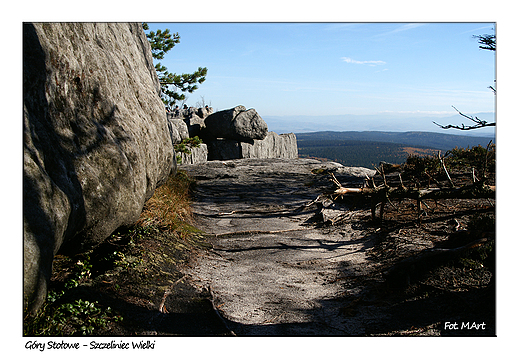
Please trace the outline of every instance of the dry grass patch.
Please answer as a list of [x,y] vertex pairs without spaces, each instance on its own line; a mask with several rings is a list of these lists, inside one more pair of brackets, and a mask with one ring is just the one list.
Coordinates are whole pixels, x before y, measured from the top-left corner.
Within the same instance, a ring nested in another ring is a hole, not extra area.
[[157,188],[153,196],[146,202],[140,217],[135,226],[144,227],[154,227],[163,230],[174,232],[181,238],[184,239],[197,230],[192,226],[193,220],[193,216],[191,207],[190,192],[194,182],[185,172],[179,171],[176,175],[170,176],[164,184]]

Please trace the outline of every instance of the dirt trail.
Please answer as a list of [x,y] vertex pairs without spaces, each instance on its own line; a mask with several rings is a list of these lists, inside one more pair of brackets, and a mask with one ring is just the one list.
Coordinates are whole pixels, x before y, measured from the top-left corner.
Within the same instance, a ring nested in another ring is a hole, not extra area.
[[[340,165],[312,160],[254,160],[216,161],[198,165],[183,166],[197,181],[193,204],[197,226],[211,236],[213,251],[198,257],[187,271],[196,285],[211,288],[215,305],[226,320],[229,328],[239,335],[364,335],[364,321],[381,314],[376,311],[360,316],[341,315],[347,297],[354,298],[361,288],[355,285],[355,278],[364,274],[375,264],[367,259],[366,250],[372,246],[377,236],[375,228],[366,228],[356,217],[369,215],[364,211],[353,212],[353,218],[341,227],[321,227],[316,225],[317,205],[305,206],[330,186],[324,176],[314,174]],[[342,183],[362,181],[359,177],[343,176]]]

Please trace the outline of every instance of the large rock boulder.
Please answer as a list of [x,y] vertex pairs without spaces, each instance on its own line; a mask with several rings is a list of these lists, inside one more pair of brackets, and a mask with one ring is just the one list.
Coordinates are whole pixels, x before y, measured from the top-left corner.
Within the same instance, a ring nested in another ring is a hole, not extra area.
[[202,143],[197,147],[189,147],[189,153],[179,153],[178,156],[180,156],[180,164],[192,164],[203,163],[207,161],[208,157],[208,149],[206,144]]
[[266,123],[253,108],[248,110],[245,107],[240,105],[228,110],[219,111],[208,115],[205,119],[205,127],[200,136],[206,141],[218,138],[247,142],[251,142],[254,140],[263,140],[267,135],[268,131],[268,127]]
[[182,119],[176,118],[169,118],[168,120],[170,133],[173,143],[176,144],[182,142],[182,140],[186,139],[190,137],[187,125],[186,124]]
[[[203,107],[198,107],[200,108],[191,107],[183,109],[175,109],[172,111],[167,113],[167,116],[170,121],[176,121],[181,120],[186,124],[188,134],[186,138],[191,137],[200,136],[201,132],[205,127],[205,118],[212,113],[213,113],[213,109],[208,106]],[[186,137],[181,133],[182,140]],[[184,131],[184,129],[179,129],[180,132]]]
[[199,115],[199,114],[194,112],[190,112],[184,119],[184,121],[187,126],[188,132],[190,137],[200,136],[205,127],[205,118],[200,116]]
[[294,133],[279,135],[273,132],[268,132],[267,136],[262,140],[254,140],[254,144],[244,143],[242,145],[242,158],[280,158],[293,159],[298,158],[297,140]]
[[298,158],[298,153],[296,137],[293,133],[279,135],[273,132],[268,132],[267,136],[262,140],[255,140],[251,143],[232,140],[219,139],[208,142],[208,160],[223,160],[247,158],[282,158],[291,159]]
[[156,187],[174,170],[176,162],[163,104],[159,96],[160,87],[152,59],[150,46],[140,24],[110,23],[45,23],[23,25],[23,69],[24,109],[23,148],[24,152],[23,189],[24,243],[24,308],[30,313],[35,311],[45,299],[47,286],[51,273],[53,257],[60,248],[77,251],[103,241],[119,226],[133,223],[138,217],[146,200],[151,197]]
[[375,176],[377,172],[375,169],[371,169],[362,167],[341,167],[337,169],[335,173],[338,175],[348,176],[353,177],[364,178],[368,177],[370,178]]

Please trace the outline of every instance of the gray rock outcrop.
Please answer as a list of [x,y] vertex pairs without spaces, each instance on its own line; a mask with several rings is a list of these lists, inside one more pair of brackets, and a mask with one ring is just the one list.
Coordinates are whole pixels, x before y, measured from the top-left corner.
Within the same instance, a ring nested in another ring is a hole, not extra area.
[[[205,118],[213,113],[213,109],[208,106],[197,108],[192,107],[184,109],[176,109],[171,112],[168,112],[167,115],[169,120],[182,120],[187,127],[188,135],[187,137],[191,137],[200,136],[202,131],[205,127]],[[182,128],[181,131],[185,131]]]
[[265,122],[254,109],[247,110],[245,107],[240,105],[228,110],[218,111],[207,116],[204,121],[205,127],[201,133],[201,136],[204,140],[222,138],[229,140],[233,140],[245,142],[251,142],[254,140],[263,140],[267,135],[268,131],[268,127]]
[[201,130],[202,132],[205,127],[205,123],[204,118],[200,117],[197,115],[193,115],[188,117],[184,120],[187,126],[189,134],[189,137],[201,136]]
[[176,144],[182,142],[182,140],[189,138],[190,136],[187,125],[186,124],[182,119],[176,118],[170,118],[172,119],[168,119],[168,120],[170,127],[170,132],[172,139],[173,143]]
[[208,148],[206,144],[200,144],[199,147],[191,147],[189,148],[190,152],[189,154],[185,153],[180,153],[179,155],[181,158],[181,164],[192,164],[203,163],[207,161],[208,159]]
[[245,106],[237,106],[231,109],[221,111],[214,113],[212,108],[207,106],[199,108],[176,109],[167,115],[175,145],[188,137],[200,136],[206,144],[199,148],[190,148],[192,153],[188,154],[184,153],[179,154],[181,164],[191,164],[204,162],[208,160],[222,160],[246,158],[297,158],[298,154],[296,138],[294,134],[286,134],[278,135],[273,132],[268,132],[267,125],[254,109],[246,110]]
[[248,158],[282,158],[291,159],[298,158],[297,143],[295,134],[285,134],[279,135],[273,132],[268,132],[267,136],[262,140],[253,140],[254,143],[234,141],[236,140],[218,139],[208,142],[208,160],[222,160]]
[[150,46],[140,24],[112,23],[25,23],[23,27],[23,65],[24,113],[23,144],[24,156],[23,189],[24,245],[24,309],[32,313],[44,302],[51,273],[53,257],[60,248],[72,251],[83,249],[104,240],[119,226],[133,223],[138,217],[146,200],[151,197],[155,189],[175,168],[176,162],[164,107],[159,95],[160,87],[152,59]]
[[298,158],[297,143],[296,136],[292,133],[279,135],[273,132],[268,132],[267,136],[262,140],[254,140],[254,144],[246,143],[242,143],[242,158],[278,158],[293,159]]

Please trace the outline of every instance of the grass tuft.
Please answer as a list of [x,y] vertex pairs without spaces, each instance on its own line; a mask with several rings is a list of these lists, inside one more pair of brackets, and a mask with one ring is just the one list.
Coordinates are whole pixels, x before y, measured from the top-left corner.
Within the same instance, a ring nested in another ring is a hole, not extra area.
[[194,181],[183,171],[179,171],[176,175],[169,177],[165,184],[156,189],[155,193],[146,203],[139,219],[135,225],[141,227],[146,227],[150,226],[176,233],[180,238],[184,238],[194,232],[193,221],[193,215],[191,207],[190,194],[190,188],[194,185]]

